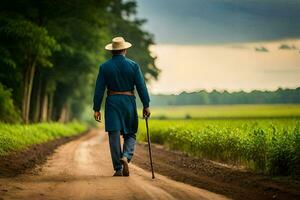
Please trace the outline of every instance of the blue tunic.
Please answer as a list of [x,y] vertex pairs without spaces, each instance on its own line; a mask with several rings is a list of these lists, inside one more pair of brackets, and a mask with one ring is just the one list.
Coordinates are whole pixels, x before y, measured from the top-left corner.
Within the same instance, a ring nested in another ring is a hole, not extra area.
[[[94,102],[93,111],[100,111],[102,101],[104,94],[106,88],[113,91],[132,91],[136,88],[144,108],[149,107],[150,100],[146,85],[139,65],[135,62],[129,59],[122,55],[114,55],[111,59],[107,61],[103,64],[100,67],[97,79],[96,84],[94,96]],[[131,96],[119,94],[107,96],[105,104],[105,131],[109,132],[114,131],[120,131],[125,134],[132,134],[137,132],[138,126],[138,118],[136,106],[135,96]]]

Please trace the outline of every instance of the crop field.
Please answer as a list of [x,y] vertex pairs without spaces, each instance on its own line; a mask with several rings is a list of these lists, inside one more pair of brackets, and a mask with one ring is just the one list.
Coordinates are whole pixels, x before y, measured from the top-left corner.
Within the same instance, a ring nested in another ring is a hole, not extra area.
[[56,123],[43,123],[26,125],[16,124],[8,124],[0,123],[0,155],[6,155],[13,151],[21,150],[31,145],[43,143],[57,138],[64,137],[72,136],[80,133],[87,129],[86,125],[75,122],[66,124]]
[[161,119],[180,119],[184,118],[189,119],[191,118],[196,119],[200,118],[211,119],[234,118],[275,118],[296,117],[300,117],[300,104],[273,104],[271,105],[220,105],[198,106],[167,106],[155,107],[151,108],[152,118]]
[[[171,109],[164,112],[169,116],[176,116],[183,119],[166,119],[162,120],[156,119],[149,119],[151,138],[154,143],[162,144],[168,148],[185,152],[191,155],[221,162],[245,167],[260,173],[275,175],[292,175],[299,174],[300,167],[300,120],[297,116],[299,112],[299,106],[281,106],[277,105],[275,106],[247,106],[232,106],[232,113],[229,106],[214,107],[196,108],[189,107],[191,114],[187,108],[181,107]],[[142,141],[146,141],[145,123],[141,121],[139,127],[138,140]],[[187,113],[192,116],[213,116],[217,119],[184,119],[184,113]],[[153,109],[154,116],[162,109]],[[271,111],[267,111],[272,107],[276,110]],[[196,113],[201,110],[204,113]],[[247,120],[248,115],[252,117]],[[227,118],[233,116],[237,118]],[[226,114],[225,110],[230,112]]]

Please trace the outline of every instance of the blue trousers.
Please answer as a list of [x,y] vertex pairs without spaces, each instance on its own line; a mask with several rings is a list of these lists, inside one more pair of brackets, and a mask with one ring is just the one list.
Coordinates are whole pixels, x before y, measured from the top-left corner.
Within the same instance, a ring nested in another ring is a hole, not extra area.
[[134,153],[135,144],[136,140],[136,135],[134,134],[123,134],[124,143],[123,144],[123,152],[121,148],[120,135],[120,131],[115,131],[113,132],[108,132],[109,137],[109,141],[111,156],[114,169],[116,171],[122,170],[122,163],[120,162],[120,158],[125,157],[126,157],[129,163]]

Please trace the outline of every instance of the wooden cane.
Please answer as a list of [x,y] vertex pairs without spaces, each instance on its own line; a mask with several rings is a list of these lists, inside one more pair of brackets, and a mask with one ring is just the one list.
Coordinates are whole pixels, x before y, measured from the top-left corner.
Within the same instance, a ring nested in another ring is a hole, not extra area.
[[153,165],[152,158],[152,154],[151,143],[149,130],[148,123],[148,117],[145,117],[146,127],[147,134],[148,146],[150,161],[151,168],[152,174],[152,179],[153,179],[155,178]]

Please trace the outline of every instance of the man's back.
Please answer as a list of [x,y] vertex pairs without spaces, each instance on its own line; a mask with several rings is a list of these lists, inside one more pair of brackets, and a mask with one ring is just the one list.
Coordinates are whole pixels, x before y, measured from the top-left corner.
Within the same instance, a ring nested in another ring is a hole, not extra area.
[[132,91],[134,90],[135,80],[135,74],[138,69],[138,67],[136,63],[122,55],[115,55],[109,60],[103,64],[101,65],[101,69],[104,74],[105,79],[105,83],[107,87],[108,90],[117,91]]
[[105,88],[112,91],[134,91],[135,87],[143,104],[144,108],[149,107],[149,103],[150,99],[140,67],[137,63],[125,57],[124,55],[118,54],[119,55],[114,55],[111,59],[101,65],[98,76],[96,84],[94,100],[94,110],[99,110],[102,101]]

